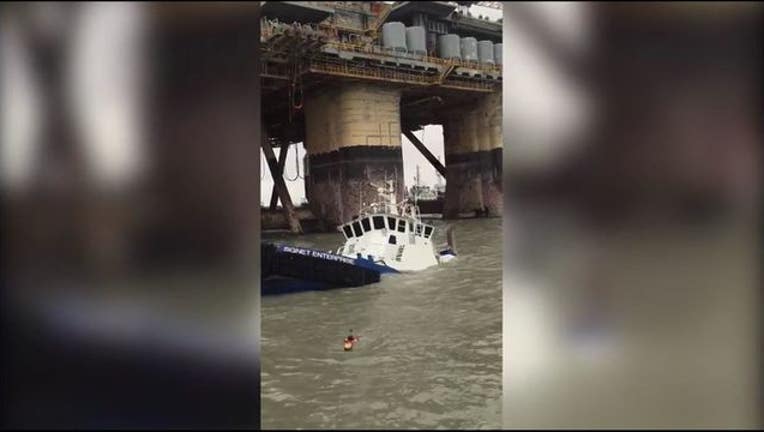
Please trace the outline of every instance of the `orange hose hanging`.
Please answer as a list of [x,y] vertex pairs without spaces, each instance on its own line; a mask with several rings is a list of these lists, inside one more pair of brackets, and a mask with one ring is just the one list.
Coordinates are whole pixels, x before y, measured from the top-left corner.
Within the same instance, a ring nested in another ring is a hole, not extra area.
[[[292,121],[293,114],[303,108],[304,101],[301,78],[299,80],[298,67],[295,63],[292,70],[292,81],[289,87],[289,123],[293,122]],[[299,99],[296,99],[296,97],[299,93]]]
[[[292,106],[295,111],[297,111],[303,108],[304,100],[301,81],[299,84],[295,83],[292,83]],[[299,95],[299,99],[296,98],[296,95]],[[297,93],[294,92],[297,91]]]
[[293,111],[294,111],[292,104],[293,96],[293,87],[291,84],[288,89],[289,106],[288,107],[288,123],[291,124],[292,122]]
[[[299,66],[295,65],[293,71],[293,79],[291,85],[291,104],[294,110],[298,110],[302,109],[304,101],[302,88],[302,84],[301,79],[298,72],[298,67]],[[299,101],[295,99],[297,94],[299,94]]]

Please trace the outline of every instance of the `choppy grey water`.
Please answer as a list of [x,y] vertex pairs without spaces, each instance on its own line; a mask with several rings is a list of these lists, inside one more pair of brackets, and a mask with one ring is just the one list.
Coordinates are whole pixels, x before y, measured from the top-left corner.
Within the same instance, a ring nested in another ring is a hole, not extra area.
[[[453,222],[459,259],[418,273],[384,276],[380,283],[361,287],[263,297],[261,309],[261,426],[265,428],[501,428],[502,346],[502,244],[501,219],[476,219]],[[264,235],[264,239],[323,249],[336,249],[343,241],[340,233],[300,236]],[[342,341],[350,328],[362,338],[352,352],[343,352]],[[439,228],[436,242],[443,241],[444,230]],[[434,221],[442,229],[446,222]]]

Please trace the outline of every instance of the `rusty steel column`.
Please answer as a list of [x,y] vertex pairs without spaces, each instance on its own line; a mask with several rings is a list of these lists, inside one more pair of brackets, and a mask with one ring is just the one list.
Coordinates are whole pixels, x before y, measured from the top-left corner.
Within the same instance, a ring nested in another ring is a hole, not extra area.
[[443,126],[444,132],[444,147],[446,159],[446,196],[444,206],[444,218],[454,218],[476,216],[497,216],[501,214],[503,199],[501,181],[502,169],[501,102],[501,93],[493,93],[483,98],[473,105],[462,110],[453,112],[447,115]]
[[307,95],[305,103],[306,133],[305,145],[307,150],[310,175],[306,177],[307,198],[313,213],[330,227],[338,225],[357,215],[362,207],[377,200],[377,186],[381,186],[386,179],[395,181],[398,200],[403,199],[404,189],[401,144],[400,105],[400,91],[393,89],[364,84],[344,84],[338,87]]
[[481,120],[479,124],[479,130],[484,132],[477,135],[480,142],[480,149],[482,193],[484,208],[486,216],[498,216],[502,215],[503,203],[502,173],[503,157],[502,114],[502,96],[500,91],[487,96],[481,104]]

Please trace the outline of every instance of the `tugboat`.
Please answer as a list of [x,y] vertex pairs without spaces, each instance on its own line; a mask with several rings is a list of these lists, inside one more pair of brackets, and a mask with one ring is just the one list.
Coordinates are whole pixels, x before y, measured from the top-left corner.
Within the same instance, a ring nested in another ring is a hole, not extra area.
[[[379,282],[381,274],[419,271],[453,259],[457,255],[454,249],[452,230],[447,231],[447,244],[436,248],[431,239],[436,231],[434,226],[422,222],[416,202],[408,200],[398,203],[396,199],[394,182],[386,181],[384,186],[376,185],[380,200],[362,209],[357,216],[337,228],[345,237],[345,243],[334,252],[328,252],[285,245],[263,245],[263,276],[265,280],[271,276],[301,280],[312,287],[305,289],[323,289],[333,287],[359,286]],[[267,294],[273,286],[265,283],[263,292]],[[275,292],[285,292],[282,288]]]
[[408,200],[397,204],[393,182],[388,181],[386,187],[377,187],[381,200],[361,210],[360,215],[339,227],[346,240],[344,245],[337,250],[338,255],[367,261],[385,267],[390,272],[418,271],[438,264],[455,256],[452,243],[436,251],[432,241],[436,227],[422,222],[416,203]]

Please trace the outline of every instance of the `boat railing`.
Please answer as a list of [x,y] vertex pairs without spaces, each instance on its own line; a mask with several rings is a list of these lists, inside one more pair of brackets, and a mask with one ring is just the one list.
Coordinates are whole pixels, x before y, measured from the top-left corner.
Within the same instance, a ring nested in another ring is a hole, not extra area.
[[373,203],[362,208],[359,212],[359,216],[365,216],[373,214],[377,214],[381,213],[398,215],[397,210],[391,204],[387,203]]
[[400,217],[407,217],[419,221],[421,220],[421,213],[418,206],[414,203],[410,201],[403,201],[395,205],[386,202],[378,203],[373,203],[362,208],[359,212],[359,217],[367,216],[381,213],[394,215]]

